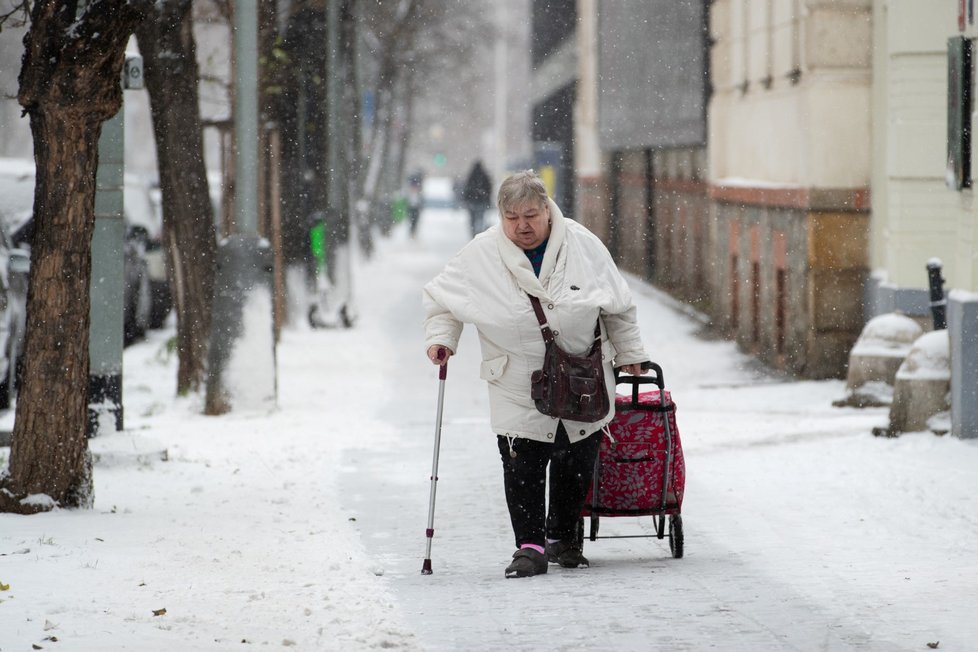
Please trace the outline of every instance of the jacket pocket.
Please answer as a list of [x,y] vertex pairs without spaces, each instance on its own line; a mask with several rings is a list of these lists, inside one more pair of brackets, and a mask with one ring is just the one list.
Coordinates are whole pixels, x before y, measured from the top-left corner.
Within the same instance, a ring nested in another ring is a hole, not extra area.
[[508,361],[508,356],[505,355],[482,361],[480,368],[480,378],[489,382],[498,381],[501,377],[504,371]]

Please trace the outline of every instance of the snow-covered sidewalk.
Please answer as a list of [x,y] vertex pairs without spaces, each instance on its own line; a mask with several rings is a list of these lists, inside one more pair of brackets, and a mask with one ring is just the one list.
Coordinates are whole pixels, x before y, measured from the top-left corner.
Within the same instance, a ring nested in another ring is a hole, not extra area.
[[[844,392],[840,381],[789,382],[766,373],[727,342],[700,338],[697,323],[662,294],[633,279],[645,339],[676,399],[687,465],[685,506],[686,556],[672,560],[667,542],[649,538],[602,540],[585,545],[591,569],[551,569],[549,575],[522,580],[503,579],[512,541],[474,333],[469,328],[448,372],[431,575],[422,576],[438,371],[422,355],[420,288],[466,240],[467,221],[461,212],[425,212],[417,241],[398,230],[355,270],[361,321],[351,330],[313,331],[301,325],[285,330],[278,351],[279,406],[272,414],[239,411],[221,418],[202,417],[199,398],[174,399],[175,361],[165,354],[168,330],[126,350],[124,396],[127,431],[91,441],[97,456],[95,510],[27,516],[0,515],[0,619],[0,651],[40,648],[61,650],[396,649],[443,650],[880,650],[978,650],[978,443],[920,433],[887,440],[871,437],[871,427],[885,422],[885,411],[830,407]],[[650,519],[602,519],[602,534],[650,533]]]

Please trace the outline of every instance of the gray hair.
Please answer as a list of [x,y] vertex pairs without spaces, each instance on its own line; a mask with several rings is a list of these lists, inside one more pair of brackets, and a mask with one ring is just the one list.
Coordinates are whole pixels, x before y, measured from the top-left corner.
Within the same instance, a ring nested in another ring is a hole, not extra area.
[[501,214],[517,206],[530,202],[540,202],[542,206],[546,206],[548,197],[546,187],[542,179],[532,170],[524,170],[515,173],[505,179],[500,186],[497,196],[497,206]]

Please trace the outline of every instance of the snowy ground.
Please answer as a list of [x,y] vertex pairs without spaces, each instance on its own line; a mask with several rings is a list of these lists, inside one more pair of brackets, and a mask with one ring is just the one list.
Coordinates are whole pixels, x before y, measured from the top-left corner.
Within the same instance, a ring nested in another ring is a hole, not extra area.
[[[301,325],[285,331],[278,349],[279,407],[270,414],[241,410],[219,419],[200,416],[200,398],[174,400],[175,361],[166,355],[167,330],[125,351],[125,432],[94,439],[96,500],[92,511],[64,511],[27,517],[0,515],[0,650],[364,650],[928,650],[978,650],[978,443],[920,433],[893,439],[873,438],[871,428],[886,421],[885,410],[830,407],[843,393],[842,382],[788,382],[766,373],[726,342],[700,338],[698,323],[653,289],[633,280],[646,342],[676,399],[687,466],[684,559],[671,559],[666,541],[647,538],[589,541],[590,569],[551,569],[549,575],[514,581],[502,576],[513,547],[494,439],[488,429],[486,390],[477,375],[478,344],[469,330],[449,368],[430,576],[421,576],[438,380],[422,352],[420,288],[465,241],[467,219],[461,212],[426,212],[416,242],[399,230],[356,270],[360,321],[353,330],[313,331]],[[652,519],[602,519],[602,534],[649,533]],[[10,427],[11,413],[0,417],[0,428]]]

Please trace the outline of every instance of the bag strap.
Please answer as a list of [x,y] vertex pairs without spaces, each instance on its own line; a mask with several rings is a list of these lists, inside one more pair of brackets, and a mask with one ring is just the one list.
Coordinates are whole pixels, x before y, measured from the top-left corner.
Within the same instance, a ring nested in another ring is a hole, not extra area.
[[540,325],[543,338],[546,344],[549,345],[556,341],[552,331],[550,328],[540,302],[536,296],[532,295],[528,295],[536,317]]
[[[550,328],[540,302],[535,295],[528,295],[536,317],[540,325],[542,334],[544,339],[547,344],[552,344],[555,340],[554,334]],[[595,339],[600,339],[601,334],[600,327],[600,319],[596,320],[594,335]]]

